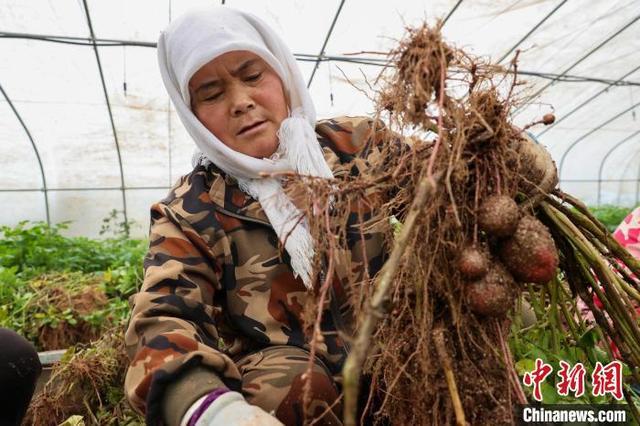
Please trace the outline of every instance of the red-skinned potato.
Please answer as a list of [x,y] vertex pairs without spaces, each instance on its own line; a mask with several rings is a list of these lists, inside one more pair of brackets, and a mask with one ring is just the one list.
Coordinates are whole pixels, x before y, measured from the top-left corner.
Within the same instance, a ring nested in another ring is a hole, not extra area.
[[501,242],[499,249],[500,259],[518,281],[543,284],[551,280],[554,276],[559,262],[557,249],[549,231],[539,220],[532,216],[525,216],[520,221],[514,235],[510,238]]
[[476,280],[482,278],[488,272],[489,264],[489,260],[486,254],[479,248],[472,245],[463,248],[457,260],[457,266],[462,276],[468,280]]
[[514,304],[515,296],[515,282],[511,275],[501,263],[497,262],[493,262],[487,274],[481,279],[466,284],[465,289],[466,302],[471,310],[476,314],[484,316],[497,317],[504,316]]

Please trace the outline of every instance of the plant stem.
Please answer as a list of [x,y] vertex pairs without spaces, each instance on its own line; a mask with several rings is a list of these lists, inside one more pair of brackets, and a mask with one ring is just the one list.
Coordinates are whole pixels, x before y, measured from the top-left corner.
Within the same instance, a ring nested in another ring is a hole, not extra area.
[[553,280],[553,283],[547,283],[547,286],[550,293],[551,298],[549,307],[551,319],[552,348],[555,354],[559,354],[559,345],[557,333],[559,326],[557,306],[558,302],[557,292],[557,280]]
[[633,400],[632,396],[627,390],[623,388],[623,393],[624,397],[628,404],[631,412],[634,418],[636,424],[640,424],[640,413],[638,409]]
[[616,277],[606,261],[573,223],[564,214],[546,202],[540,204],[549,217],[563,230],[565,235],[585,257],[598,276],[605,288],[606,292],[606,298],[596,283],[593,288],[606,306],[608,300],[612,305],[606,309],[614,320],[617,318],[621,326],[629,330],[631,339],[627,343],[637,347],[640,351],[640,332],[638,326],[625,308],[622,297],[618,291],[616,284],[617,282]]
[[551,198],[550,196],[546,199],[568,216],[576,223],[590,232],[597,238],[637,276],[640,277],[640,261],[634,257],[623,247],[619,243],[606,228],[605,226],[596,219],[582,202],[573,197],[556,189],[556,194],[562,199],[568,202],[576,208],[581,214],[572,211]]
[[[598,323],[614,341],[634,373],[634,377],[638,377],[636,367],[640,365],[640,339],[636,337],[637,326],[628,316],[626,311],[621,304],[620,296],[616,291],[615,286],[610,285],[610,270],[602,257],[593,247],[586,238],[564,214],[547,203],[542,202],[541,206],[548,218],[558,227],[558,231],[566,238],[564,254],[567,258],[567,272],[572,271],[581,275],[583,279],[576,276],[574,282],[580,296],[592,311]],[[604,315],[595,305],[587,290],[586,283],[590,283],[593,290],[597,293],[614,323],[616,328],[611,326]],[[602,292],[591,271],[591,267],[594,267],[607,290],[607,297]],[[608,295],[614,304],[609,304]],[[571,247],[575,247],[574,252]]]

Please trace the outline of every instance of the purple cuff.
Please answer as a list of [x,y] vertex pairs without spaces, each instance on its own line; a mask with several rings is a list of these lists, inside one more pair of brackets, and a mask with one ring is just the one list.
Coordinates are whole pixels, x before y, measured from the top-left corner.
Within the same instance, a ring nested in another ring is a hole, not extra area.
[[189,420],[187,426],[195,426],[197,422],[202,415],[213,402],[220,396],[230,391],[227,387],[221,387],[209,393],[197,409],[192,415]]

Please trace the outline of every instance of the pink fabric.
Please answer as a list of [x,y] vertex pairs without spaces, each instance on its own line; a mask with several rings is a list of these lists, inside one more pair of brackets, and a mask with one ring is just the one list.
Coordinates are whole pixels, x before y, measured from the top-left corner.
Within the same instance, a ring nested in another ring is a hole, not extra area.
[[[613,233],[614,238],[631,254],[636,258],[640,258],[640,207],[637,207],[629,214],[625,218],[618,226]],[[595,322],[593,314],[586,304],[579,298],[578,305],[582,318],[588,322]],[[621,355],[617,347],[613,341],[608,341],[615,359],[621,359]],[[594,292],[593,297],[594,305],[599,309],[603,309],[603,304]],[[636,307],[636,312],[640,313],[640,307]],[[633,277],[637,279],[633,274],[629,274]]]
[[637,207],[628,215],[616,229],[613,234],[614,238],[636,258],[640,258],[640,207]]

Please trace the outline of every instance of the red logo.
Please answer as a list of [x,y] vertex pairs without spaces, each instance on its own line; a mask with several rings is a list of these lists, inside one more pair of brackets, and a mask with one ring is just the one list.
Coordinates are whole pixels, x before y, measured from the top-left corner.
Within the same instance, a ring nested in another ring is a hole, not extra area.
[[[622,383],[622,363],[616,360],[604,365],[597,361],[595,368],[591,375],[592,393],[593,396],[603,396],[610,394],[617,400],[623,399]],[[564,361],[560,361],[560,370],[557,374],[561,379],[556,385],[557,394],[563,396],[568,396],[572,391],[577,399],[585,393],[585,381],[586,369],[582,363],[578,363],[571,367],[570,364]],[[542,402],[542,397],[541,386],[545,379],[552,373],[553,369],[551,365],[546,363],[538,357],[535,361],[535,367],[533,371],[524,373],[523,382],[528,387],[533,386],[533,398],[537,401]]]
[[535,362],[535,368],[533,371],[525,373],[523,379],[523,383],[527,386],[533,386],[533,395],[534,399],[538,401],[542,401],[541,384],[546,378],[553,370],[552,366],[543,362],[540,358],[537,358]]
[[603,396],[607,394],[611,394],[615,398],[620,401],[623,397],[622,388],[622,364],[618,361],[612,361],[604,367],[600,362],[596,362],[596,366],[591,376],[593,389],[591,393],[595,396]]
[[561,370],[557,373],[561,380],[560,382],[556,384],[557,393],[563,396],[567,396],[571,390],[575,396],[577,398],[584,394],[584,379],[586,372],[585,368],[582,363],[577,363],[572,369],[566,361],[560,361]]

